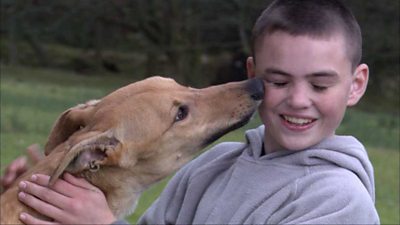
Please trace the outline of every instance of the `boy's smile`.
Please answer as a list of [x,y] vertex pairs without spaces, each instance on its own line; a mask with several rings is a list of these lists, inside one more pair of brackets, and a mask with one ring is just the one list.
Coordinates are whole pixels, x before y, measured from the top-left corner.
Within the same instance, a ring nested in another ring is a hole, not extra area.
[[264,37],[257,46],[255,54],[255,63],[251,57],[247,61],[249,77],[257,76],[264,79],[265,87],[265,97],[260,109],[260,117],[266,126],[265,133],[265,148],[267,153],[284,149],[293,150],[301,150],[309,147],[334,134],[344,115],[347,106],[354,105],[358,100],[353,92],[358,90],[361,86],[359,75],[366,81],[368,77],[368,68],[364,64],[356,69],[353,74],[351,62],[345,50],[345,42],[341,35],[333,35],[330,39],[318,38],[306,36],[294,36],[278,31]]
[[300,116],[294,116],[284,115],[280,115],[283,125],[290,129],[294,131],[302,131],[308,129],[312,127],[315,121],[317,121],[317,119],[313,118],[308,118]]

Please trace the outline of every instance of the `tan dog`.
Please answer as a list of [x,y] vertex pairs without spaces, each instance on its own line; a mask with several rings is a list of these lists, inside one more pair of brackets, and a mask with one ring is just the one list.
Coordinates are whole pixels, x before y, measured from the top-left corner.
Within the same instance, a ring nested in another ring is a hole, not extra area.
[[[71,108],[61,115],[50,134],[45,150],[46,157],[22,176],[19,180],[29,178],[32,174],[39,173],[51,175],[50,184],[54,184],[55,180],[65,171],[85,178],[104,192],[109,206],[116,217],[121,218],[132,212],[140,193],[149,186],[171,174],[187,162],[201,149],[224,134],[245,124],[256,110],[259,101],[263,96],[263,84],[261,80],[251,80],[227,84],[201,89],[195,89],[182,86],[171,79],[156,77],[152,77],[116,90],[99,101],[93,101]],[[1,196],[1,224],[19,224],[18,215],[23,211],[35,213],[17,200],[18,188],[15,184]]]

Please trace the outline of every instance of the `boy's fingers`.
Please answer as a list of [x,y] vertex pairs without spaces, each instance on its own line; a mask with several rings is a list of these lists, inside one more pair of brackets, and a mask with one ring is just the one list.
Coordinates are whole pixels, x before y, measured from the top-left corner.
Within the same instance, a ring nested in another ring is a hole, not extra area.
[[16,159],[6,168],[6,170],[3,177],[2,175],[1,179],[1,184],[4,188],[8,188],[14,181],[18,176],[27,170],[27,161],[26,157],[20,157]]
[[[70,197],[56,190],[51,189],[47,187],[47,183],[45,179],[40,179],[36,178],[34,182],[24,181],[20,182],[19,185],[20,190],[36,197],[39,199],[43,200],[44,202],[49,203],[60,209],[65,209],[66,205],[70,204]],[[58,188],[61,188],[61,184],[60,187]],[[45,181],[40,181],[43,180]]]
[[21,156],[17,158],[13,161],[10,164],[5,170],[4,175],[0,177],[1,192],[2,192],[8,189],[20,175],[27,171],[29,166],[28,159],[28,158],[31,163],[35,164],[43,158],[43,154],[38,144],[34,144],[29,146],[28,146],[26,150],[28,157],[25,156]]
[[27,163],[27,158],[25,156],[21,156],[14,160],[9,166],[7,170],[9,172],[15,172],[15,173],[19,171],[25,169],[26,171]]
[[18,199],[25,204],[34,209],[41,214],[46,216],[51,217],[57,218],[57,215],[59,215],[62,213],[60,209],[56,207],[45,202],[40,199],[37,198],[26,192],[22,192],[18,193]]
[[41,220],[34,217],[27,213],[21,213],[19,217],[22,222],[26,224],[41,225],[55,225],[60,223],[58,223],[47,221]]
[[[30,184],[36,184],[41,186],[47,189],[47,188],[55,191],[58,193],[67,197],[71,197],[69,189],[70,189],[71,186],[72,185],[66,182],[61,179],[58,179],[53,186],[49,187],[49,184],[50,176],[42,174],[35,174],[33,175],[32,175],[29,181],[32,183]],[[21,188],[21,183],[19,187]]]
[[[76,178],[71,175],[69,175],[69,179],[68,180],[58,179],[56,181],[54,185],[50,187],[48,186],[50,178],[50,176],[42,174],[35,174],[31,176],[30,180],[31,182],[53,190],[60,194],[65,196],[71,198],[77,193],[79,193],[81,188],[93,190],[93,188],[88,188],[84,185],[92,185],[82,178]],[[64,174],[64,179],[65,179],[65,175]]]
[[38,144],[33,144],[27,147],[27,152],[28,156],[32,162],[34,164],[35,164],[41,160],[44,156],[43,152]]
[[43,174],[35,174],[31,176],[30,179],[31,182],[38,184],[42,186],[46,186],[47,187],[49,183],[50,177],[50,176]]
[[69,173],[65,173],[63,177],[66,181],[76,186],[92,191],[98,192],[101,190],[94,186],[86,180],[83,178],[78,178],[74,176]]

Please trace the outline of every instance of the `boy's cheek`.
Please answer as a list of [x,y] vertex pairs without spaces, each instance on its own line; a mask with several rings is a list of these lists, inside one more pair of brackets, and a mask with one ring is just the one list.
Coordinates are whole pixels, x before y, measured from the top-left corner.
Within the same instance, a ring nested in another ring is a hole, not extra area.
[[271,108],[279,104],[284,101],[285,97],[285,92],[282,90],[278,90],[270,85],[271,84],[266,84],[266,82],[264,82],[265,89],[263,102],[261,103],[265,105],[265,107]]
[[267,91],[266,90],[264,98],[259,107],[258,111],[261,119],[264,124],[267,124],[268,122],[271,118],[269,118],[273,113],[275,111],[279,104],[276,98],[274,98],[278,95]]

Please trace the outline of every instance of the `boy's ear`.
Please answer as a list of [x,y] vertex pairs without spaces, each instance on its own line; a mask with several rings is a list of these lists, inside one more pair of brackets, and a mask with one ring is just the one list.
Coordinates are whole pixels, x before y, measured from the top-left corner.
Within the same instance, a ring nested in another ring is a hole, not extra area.
[[369,69],[367,65],[365,64],[360,64],[356,69],[352,77],[352,81],[350,89],[349,96],[347,102],[347,106],[353,106],[358,103],[358,102],[364,94],[366,90],[368,82],[369,76]]
[[249,78],[254,78],[256,74],[255,73],[255,65],[254,58],[252,57],[248,57],[246,62],[247,74],[248,78],[251,79]]

